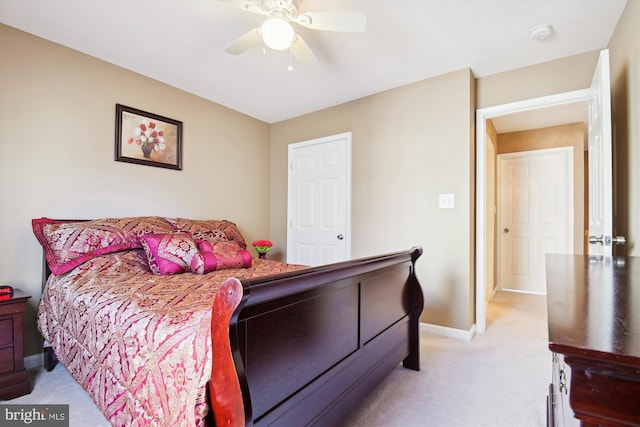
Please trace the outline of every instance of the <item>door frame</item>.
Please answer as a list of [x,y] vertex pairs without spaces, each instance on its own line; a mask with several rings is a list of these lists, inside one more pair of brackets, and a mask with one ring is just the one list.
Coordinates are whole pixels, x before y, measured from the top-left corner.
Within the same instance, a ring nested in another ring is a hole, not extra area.
[[515,113],[540,109],[571,103],[589,101],[592,93],[591,88],[579,90],[552,95],[483,108],[476,110],[476,145],[475,149],[476,155],[476,225],[475,263],[476,317],[476,332],[483,333],[486,329],[486,264],[487,260],[486,247],[486,160],[485,152],[486,136],[486,120]]
[[345,143],[345,166],[346,170],[345,189],[345,229],[344,233],[345,247],[345,260],[351,260],[351,198],[352,152],[352,131],[342,133],[289,144],[288,147],[287,170],[287,223],[286,227],[287,233],[287,260],[289,263],[289,258],[292,236],[291,228],[292,214],[292,179],[291,175],[292,167],[292,154],[294,150],[311,146],[325,144],[340,139],[344,139]]

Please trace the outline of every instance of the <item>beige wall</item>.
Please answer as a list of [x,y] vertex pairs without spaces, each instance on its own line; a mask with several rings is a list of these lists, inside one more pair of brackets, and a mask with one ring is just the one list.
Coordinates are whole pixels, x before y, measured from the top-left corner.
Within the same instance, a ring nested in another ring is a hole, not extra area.
[[[28,335],[26,355],[40,350],[33,322],[40,291],[41,252],[30,228],[29,219],[40,216],[85,218],[147,214],[233,219],[249,239],[269,237],[277,244],[271,254],[282,259],[286,240],[286,164],[287,144],[348,131],[353,131],[353,257],[422,245],[426,252],[418,262],[418,274],[427,297],[423,321],[466,330],[474,323],[474,110],[480,108],[589,87],[599,52],[595,51],[476,79],[468,69],[433,78],[270,126],[233,111],[107,63],[0,25],[0,282],[12,284],[34,294],[26,318]],[[610,42],[618,191],[617,213],[628,233],[630,254],[640,255],[640,141],[639,35],[640,1],[630,0]],[[184,121],[184,171],[177,171],[113,162],[115,103],[120,103]],[[456,209],[437,209],[438,193],[456,194]]]
[[574,209],[574,253],[582,255],[584,247],[584,227],[585,221],[584,210],[585,200],[584,165],[585,125],[581,123],[570,124],[533,130],[498,134],[498,154],[500,154],[571,146],[573,150]]
[[615,190],[614,225],[616,234],[626,236],[628,244],[616,248],[620,255],[640,256],[640,0],[628,0],[626,7],[609,43],[610,55],[612,94],[612,115],[614,150],[614,184]]
[[[269,125],[158,82],[96,59],[0,24],[0,282],[21,288],[33,295],[26,316],[26,355],[40,351],[40,338],[34,327],[35,312],[41,289],[41,250],[31,230],[30,220],[35,217],[86,218],[156,214],[167,216],[226,219],[237,222],[247,239],[269,236],[268,210],[259,208],[269,206]],[[131,164],[114,161],[114,123],[116,102],[183,121],[183,170],[179,171]]]
[[[466,69],[381,93],[338,106],[272,125],[271,132],[272,177],[271,186],[271,237],[282,247],[286,241],[287,144],[349,131],[353,133],[352,154],[352,254],[354,258],[408,248],[417,244],[424,248],[424,254],[417,264],[417,273],[425,292],[426,304],[423,321],[468,330],[473,322],[472,233],[473,213],[473,106],[474,80],[470,70]],[[438,196],[442,193],[455,193],[455,209],[438,209]]]
[[[640,256],[640,77],[640,4],[640,0],[629,0],[607,47],[610,52],[613,139],[614,143],[614,196],[615,200],[614,215],[614,233],[627,237],[627,245],[616,248],[620,255]],[[481,108],[585,88],[589,87],[600,51],[592,51],[549,62],[480,78],[477,83],[477,107]]]
[[479,78],[477,84],[477,109],[484,108],[581,89],[589,88],[600,51],[596,50],[556,60],[491,75]]
[[[461,118],[464,101],[453,105],[460,96],[474,98],[465,91],[471,84],[461,78],[458,72],[423,81],[273,125],[271,129],[271,237],[283,247],[286,240],[286,172],[287,144],[349,131],[353,132],[353,171],[352,228],[353,256],[357,257],[407,247],[417,243],[425,248],[425,254],[418,264],[417,273],[425,291],[426,307],[421,321],[468,331],[475,321],[474,259],[474,206],[475,168],[468,156],[472,155],[473,137],[462,133],[474,125],[474,109],[466,110],[467,118]],[[599,50],[476,79],[476,107],[480,108],[581,89],[589,88]],[[456,209],[452,212],[437,209],[437,194],[451,192],[456,193]],[[410,189],[401,188],[402,179],[413,181]],[[394,230],[385,235],[380,233],[386,229]],[[460,203],[461,196],[470,199]]]

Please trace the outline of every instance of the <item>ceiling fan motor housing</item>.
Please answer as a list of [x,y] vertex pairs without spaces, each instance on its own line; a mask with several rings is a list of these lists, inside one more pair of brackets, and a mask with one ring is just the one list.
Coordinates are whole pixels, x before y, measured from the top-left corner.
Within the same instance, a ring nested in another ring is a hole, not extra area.
[[288,21],[296,18],[298,13],[297,5],[298,1],[294,0],[264,0],[262,5],[263,11],[269,14],[280,17]]
[[358,33],[364,32],[366,28],[366,16],[360,12],[336,11],[306,11],[302,14],[298,15],[300,0],[264,0],[260,3],[256,0],[218,0],[251,13],[267,16],[260,27],[253,28],[230,44],[224,51],[234,55],[239,55],[251,47],[261,42],[266,46],[276,50],[283,50],[290,49],[290,57],[295,57],[298,62],[308,64],[315,64],[317,61],[312,51],[302,37],[296,33],[292,26],[294,24],[313,30]]

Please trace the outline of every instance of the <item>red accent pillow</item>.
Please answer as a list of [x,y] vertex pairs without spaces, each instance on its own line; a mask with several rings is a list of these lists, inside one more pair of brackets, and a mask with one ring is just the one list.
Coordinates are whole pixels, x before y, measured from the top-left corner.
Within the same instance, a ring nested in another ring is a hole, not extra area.
[[193,257],[199,253],[195,242],[189,234],[183,233],[169,233],[165,234],[146,234],[139,239],[146,254],[150,269],[154,274],[165,275],[170,275],[183,273],[190,270],[190,265]]
[[247,268],[251,266],[252,262],[252,258],[249,252],[244,249],[235,241],[224,241],[212,243],[206,240],[198,242],[199,253],[192,258],[190,265],[192,272],[196,274],[206,274],[213,271],[226,269]]
[[101,255],[140,247],[139,237],[147,233],[165,231],[169,232],[173,230],[171,224],[160,217],[133,217],[131,218],[109,218],[78,222],[68,222],[42,218],[32,219],[32,229],[37,239],[44,249],[45,257],[52,273],[56,275],[63,274],[91,259]]

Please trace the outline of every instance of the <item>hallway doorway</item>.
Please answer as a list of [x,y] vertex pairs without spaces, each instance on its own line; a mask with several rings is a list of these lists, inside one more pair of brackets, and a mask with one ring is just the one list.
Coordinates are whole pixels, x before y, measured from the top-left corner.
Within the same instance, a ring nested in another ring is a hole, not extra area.
[[591,96],[591,89],[584,89],[575,91],[522,101],[477,110],[476,117],[476,260],[475,264],[476,272],[476,332],[483,333],[486,329],[486,307],[488,298],[487,291],[487,265],[494,262],[494,255],[487,253],[487,224],[494,218],[488,218],[487,212],[492,212],[487,207],[487,191],[496,191],[487,188],[487,163],[486,152],[488,121],[508,116],[518,117],[516,121],[521,130],[532,129],[545,126],[538,123],[545,123],[549,126],[571,123],[578,120],[569,119],[563,122],[558,122],[557,117],[565,117],[567,108],[586,118],[588,102]]

